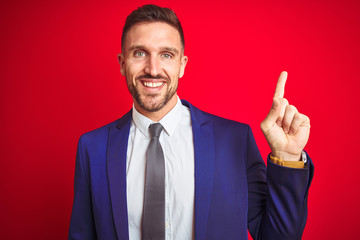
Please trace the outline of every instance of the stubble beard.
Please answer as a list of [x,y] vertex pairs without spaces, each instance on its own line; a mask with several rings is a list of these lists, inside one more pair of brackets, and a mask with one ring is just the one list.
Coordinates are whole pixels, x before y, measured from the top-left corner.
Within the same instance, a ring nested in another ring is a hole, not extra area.
[[155,98],[157,98],[159,94],[155,93],[156,94],[144,94],[142,95],[138,89],[136,89],[132,82],[127,81],[128,83],[128,89],[132,96],[134,100],[141,108],[148,112],[156,112],[160,110],[167,104],[177,91],[178,85],[178,83],[172,90],[169,86],[166,90],[166,92],[164,96],[162,96],[160,100],[156,101],[155,102]]

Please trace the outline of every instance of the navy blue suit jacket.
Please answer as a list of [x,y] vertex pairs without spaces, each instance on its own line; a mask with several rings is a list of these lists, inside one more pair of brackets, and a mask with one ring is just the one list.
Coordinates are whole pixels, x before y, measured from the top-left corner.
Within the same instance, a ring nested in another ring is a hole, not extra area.
[[[295,169],[278,166],[269,161],[267,169],[259,152],[251,130],[248,125],[221,118],[201,111],[184,100],[183,104],[190,107],[195,156],[195,240],[227,239],[247,239],[247,228],[254,239],[287,239],[301,239],[307,216],[307,199],[308,191],[313,174],[313,166],[309,157],[306,169]],[[76,162],[74,189],[74,200],[68,239],[102,239],[109,240],[116,239],[125,240],[129,239],[126,188],[126,159],[128,138],[132,115],[130,111],[118,120],[103,127],[85,134],[79,140]]]

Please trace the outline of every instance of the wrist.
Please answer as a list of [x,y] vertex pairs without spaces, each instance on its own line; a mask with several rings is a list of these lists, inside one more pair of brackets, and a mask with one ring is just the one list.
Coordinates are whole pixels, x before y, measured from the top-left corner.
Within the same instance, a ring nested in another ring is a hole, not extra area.
[[301,159],[301,152],[298,154],[292,154],[280,151],[273,151],[275,152],[271,152],[271,155],[276,158],[279,159],[281,159],[283,161],[300,161]]

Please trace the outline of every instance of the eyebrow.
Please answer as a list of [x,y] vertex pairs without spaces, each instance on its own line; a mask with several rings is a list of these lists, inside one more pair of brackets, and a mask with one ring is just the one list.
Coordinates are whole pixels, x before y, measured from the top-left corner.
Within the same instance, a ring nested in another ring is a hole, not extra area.
[[142,45],[134,45],[132,46],[128,49],[128,51],[132,51],[136,49],[146,48]]
[[176,48],[168,47],[161,47],[159,48],[163,51],[173,52],[171,53],[179,54],[179,52]]
[[[171,52],[175,54],[179,54],[179,53],[178,49],[172,47],[168,47],[164,46],[165,47],[160,47],[161,52],[162,51],[166,51]],[[145,46],[143,45],[135,45],[131,46],[128,50],[128,51],[132,51],[138,49],[145,49]]]

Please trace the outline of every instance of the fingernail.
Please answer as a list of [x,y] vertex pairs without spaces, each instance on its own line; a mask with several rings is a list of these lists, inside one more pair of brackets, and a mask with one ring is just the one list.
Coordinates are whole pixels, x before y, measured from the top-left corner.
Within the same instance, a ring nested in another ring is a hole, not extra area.
[[276,122],[279,127],[282,127],[282,122],[279,120]]
[[288,133],[289,131],[289,129],[284,127],[285,128],[283,128],[285,133]]

